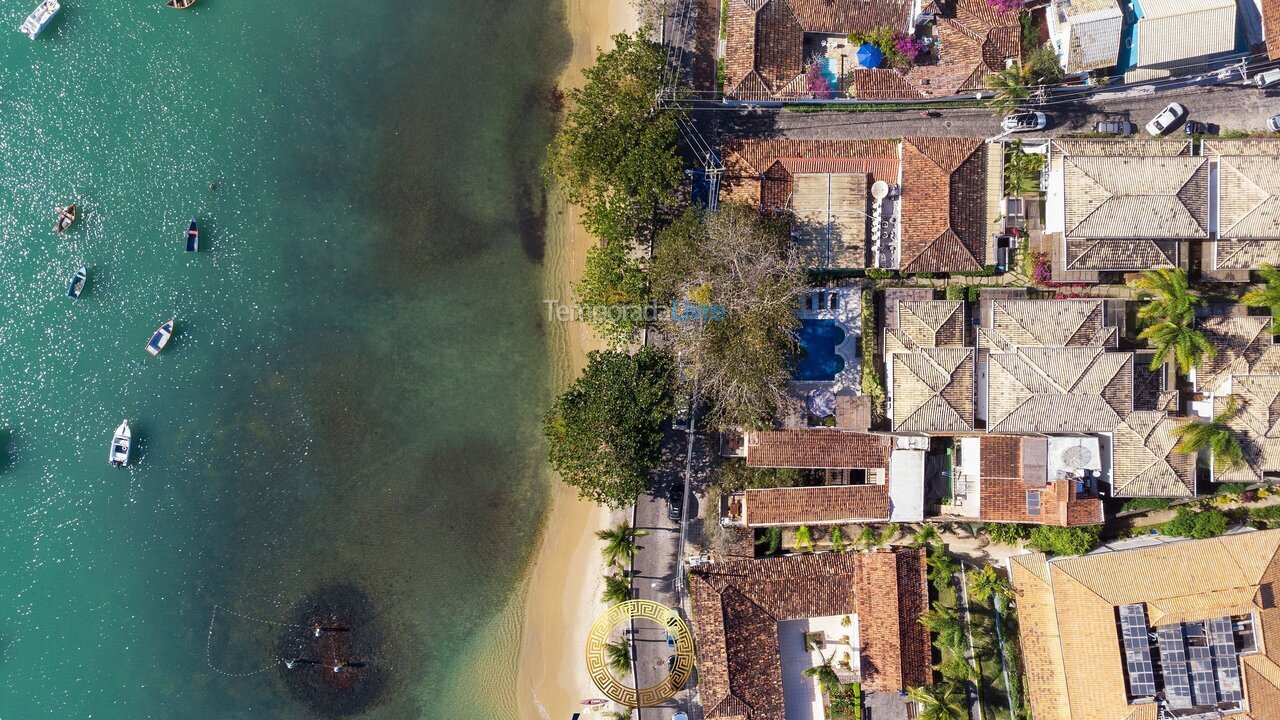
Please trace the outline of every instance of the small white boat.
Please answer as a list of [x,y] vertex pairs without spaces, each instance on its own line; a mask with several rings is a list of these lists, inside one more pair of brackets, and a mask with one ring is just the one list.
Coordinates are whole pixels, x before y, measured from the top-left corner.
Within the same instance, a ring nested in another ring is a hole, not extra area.
[[176,318],[175,317],[161,325],[153,334],[146,347],[147,352],[153,356],[158,355],[165,347],[171,339]]
[[68,296],[73,300],[78,298],[81,294],[85,286],[87,279],[87,268],[82,266],[75,273],[70,280],[68,288]]
[[109,454],[109,462],[112,466],[121,467],[126,466],[129,462],[131,447],[131,431],[126,419],[117,429],[113,437]]
[[33,40],[39,36],[61,9],[60,3],[56,0],[43,0],[30,14],[18,29]]

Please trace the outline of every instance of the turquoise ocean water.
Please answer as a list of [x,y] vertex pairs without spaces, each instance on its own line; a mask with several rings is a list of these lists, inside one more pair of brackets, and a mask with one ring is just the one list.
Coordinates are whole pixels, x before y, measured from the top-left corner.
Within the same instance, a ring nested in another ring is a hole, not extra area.
[[[273,653],[278,621],[306,594],[332,582],[356,585],[370,597],[385,639],[375,660],[388,670],[388,690],[364,718],[512,718],[518,626],[507,620],[492,648],[475,646],[510,603],[547,504],[537,420],[549,397],[550,363],[540,325],[542,196],[537,167],[551,131],[550,89],[569,46],[557,0],[439,0],[404,2],[202,0],[194,11],[170,11],[158,0],[67,0],[62,16],[34,43],[14,30],[35,1],[0,1],[0,720],[91,718],[307,718],[314,714],[288,694]],[[111,432],[124,417],[134,426],[135,465],[117,470],[105,462]],[[176,313],[178,334],[161,357],[147,358],[142,348],[154,327]],[[82,217],[65,238],[51,232],[53,205],[77,201]],[[202,253],[184,254],[181,235],[192,214],[202,222]],[[88,289],[74,304],[65,295],[67,278],[81,264],[89,266]],[[469,690],[489,675],[491,692]]]

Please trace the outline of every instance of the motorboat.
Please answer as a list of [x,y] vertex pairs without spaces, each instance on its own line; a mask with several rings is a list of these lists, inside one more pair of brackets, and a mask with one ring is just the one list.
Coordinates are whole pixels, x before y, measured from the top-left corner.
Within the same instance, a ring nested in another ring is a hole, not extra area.
[[199,248],[199,235],[197,222],[197,218],[191,218],[185,237],[187,252],[198,252]]
[[61,6],[58,0],[42,0],[35,10],[31,12],[18,29],[33,40],[37,38],[60,11]]
[[164,323],[154,332],[146,346],[146,350],[150,355],[155,356],[159,354],[166,346],[172,337],[174,325],[176,317]]
[[129,463],[131,448],[131,431],[126,418],[115,431],[112,441],[109,454],[109,462],[112,466],[121,467],[125,466]]
[[68,296],[72,299],[77,299],[81,294],[86,284],[87,278],[87,267],[80,267],[74,274],[69,282],[68,291]]
[[188,9],[196,4],[197,0],[167,0],[166,5],[167,7],[177,9]]

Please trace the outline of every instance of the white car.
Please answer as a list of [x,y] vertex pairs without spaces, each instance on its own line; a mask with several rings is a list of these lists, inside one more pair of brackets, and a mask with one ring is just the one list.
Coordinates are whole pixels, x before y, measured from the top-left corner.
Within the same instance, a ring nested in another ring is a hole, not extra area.
[[1043,112],[1035,111],[1019,111],[1004,117],[1001,122],[1002,129],[1006,132],[1023,132],[1044,129],[1047,125],[1047,117]]
[[1180,123],[1187,116],[1187,110],[1176,101],[1167,106],[1153,119],[1146,126],[1147,132],[1152,136],[1159,137]]
[[1280,115],[1271,117],[1267,121],[1267,128],[1272,132],[1280,132]]

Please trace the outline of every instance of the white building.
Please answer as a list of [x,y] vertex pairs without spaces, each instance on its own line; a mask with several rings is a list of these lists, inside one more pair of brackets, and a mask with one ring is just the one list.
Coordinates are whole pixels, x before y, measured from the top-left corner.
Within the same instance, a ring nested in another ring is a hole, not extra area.
[[1065,71],[1069,74],[1077,74],[1115,66],[1119,57],[1124,15],[1117,0],[1053,0],[1046,13],[1051,42]]

